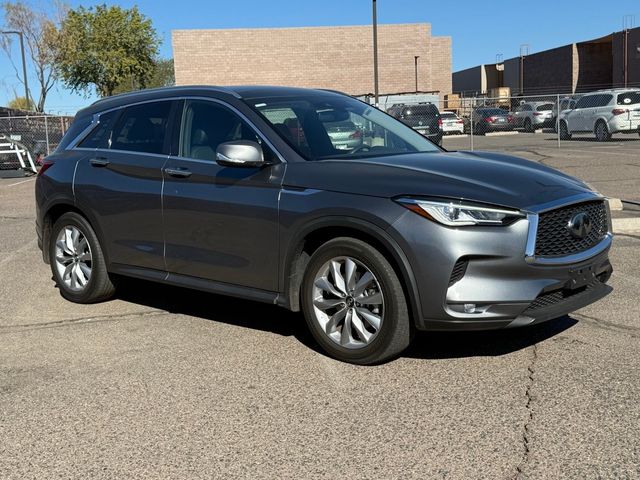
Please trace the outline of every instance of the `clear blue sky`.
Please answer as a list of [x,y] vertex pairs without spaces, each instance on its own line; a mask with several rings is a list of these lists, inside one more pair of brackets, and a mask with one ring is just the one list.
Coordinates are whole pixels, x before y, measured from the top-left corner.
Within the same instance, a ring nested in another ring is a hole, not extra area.
[[[482,63],[494,62],[496,53],[501,53],[507,58],[518,55],[520,44],[529,43],[533,52],[604,35],[621,29],[623,14],[635,14],[635,25],[640,26],[640,0],[618,0],[604,3],[600,0],[555,0],[517,1],[490,0],[481,2],[469,0],[446,1],[416,0],[378,0],[378,23],[402,23],[431,22],[433,34],[451,36],[453,40],[453,71]],[[171,57],[171,29],[269,27],[371,24],[371,0],[180,0],[176,2],[152,0],[110,2],[127,7],[137,4],[141,11],[151,18],[163,41],[160,54],[164,57]],[[51,92],[47,105],[47,111],[71,113],[93,100],[69,92],[59,84]],[[0,105],[6,104],[21,88],[6,57],[0,55]],[[104,2],[70,1],[72,7],[80,5],[88,6]],[[17,49],[14,58],[19,60]]]

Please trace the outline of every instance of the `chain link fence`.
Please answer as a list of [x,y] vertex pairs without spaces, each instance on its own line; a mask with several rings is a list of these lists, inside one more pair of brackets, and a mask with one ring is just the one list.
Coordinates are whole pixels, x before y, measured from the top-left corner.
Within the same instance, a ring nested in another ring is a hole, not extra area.
[[74,117],[45,115],[23,115],[21,116],[12,116],[0,117],[0,170],[17,170],[22,169],[33,170],[30,164],[30,159],[36,167],[44,158],[54,151],[72,122]]
[[579,94],[560,94],[527,96],[467,97],[448,95],[443,99],[433,95],[408,95],[404,98],[396,96],[393,103],[379,103],[381,109],[449,149],[470,150],[480,149],[505,150],[525,149],[529,147],[548,148],[561,148],[576,144],[582,148],[613,140],[619,142],[636,142],[640,148],[640,89],[635,88],[603,90]]

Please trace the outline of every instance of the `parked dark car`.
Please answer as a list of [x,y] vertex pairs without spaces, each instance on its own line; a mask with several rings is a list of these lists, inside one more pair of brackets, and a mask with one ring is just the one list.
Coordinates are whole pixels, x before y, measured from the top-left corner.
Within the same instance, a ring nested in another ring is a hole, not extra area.
[[474,134],[483,135],[490,132],[503,131],[510,131],[514,129],[515,125],[513,117],[509,113],[508,111],[498,108],[479,108],[474,110],[472,119],[474,128]]
[[434,104],[430,103],[419,103],[408,105],[395,105],[390,108],[388,113],[401,121],[406,125],[412,128],[428,138],[436,144],[441,145],[443,136],[442,121],[438,107]]
[[[412,129],[370,105],[335,92],[278,87],[178,87],[130,93],[100,100],[80,112],[55,152],[46,158],[35,183],[38,243],[63,297],[78,303],[100,302],[115,295],[114,275],[129,276],[279,305],[294,311],[302,311],[315,340],[333,357],[358,364],[378,363],[401,353],[410,343],[414,330],[489,329],[530,325],[561,316],[600,299],[612,290],[606,283],[613,271],[607,255],[612,241],[609,210],[605,199],[583,182],[541,164],[502,154],[482,152],[445,152]],[[367,130],[361,145],[346,151],[335,146],[326,126],[347,119]],[[216,302],[209,304],[215,319]]]

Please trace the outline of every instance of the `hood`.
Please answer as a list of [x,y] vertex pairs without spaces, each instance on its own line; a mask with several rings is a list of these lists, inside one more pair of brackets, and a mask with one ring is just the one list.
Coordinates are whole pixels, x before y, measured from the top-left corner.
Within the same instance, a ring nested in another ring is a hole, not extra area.
[[420,153],[360,159],[341,159],[288,163],[284,185],[299,188],[307,188],[381,197],[412,196],[437,196],[463,199],[521,209],[592,191],[588,186],[579,180],[544,165],[509,155],[486,152],[439,152],[435,153]]

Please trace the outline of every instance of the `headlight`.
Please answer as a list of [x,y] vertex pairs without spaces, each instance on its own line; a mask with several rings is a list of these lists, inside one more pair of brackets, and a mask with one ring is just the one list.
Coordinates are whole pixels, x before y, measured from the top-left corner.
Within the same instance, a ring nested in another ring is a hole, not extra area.
[[523,212],[496,207],[487,206],[473,203],[469,203],[453,200],[427,200],[408,198],[402,198],[397,201],[407,208],[424,217],[442,224],[449,226],[490,225],[507,225],[518,219],[526,216]]

